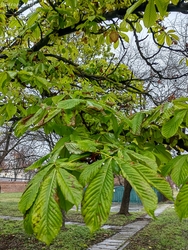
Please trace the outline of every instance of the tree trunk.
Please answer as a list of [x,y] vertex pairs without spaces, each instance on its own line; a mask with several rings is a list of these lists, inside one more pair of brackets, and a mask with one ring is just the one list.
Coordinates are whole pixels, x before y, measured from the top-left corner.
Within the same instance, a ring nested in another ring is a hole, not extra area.
[[123,214],[127,216],[130,215],[129,210],[130,194],[132,188],[129,182],[125,179],[124,180],[124,191],[122,200],[120,208],[119,214]]
[[65,224],[66,218],[66,214],[65,210],[62,209],[62,215],[63,219],[62,217],[63,220],[62,225],[62,229],[65,230],[66,230]]

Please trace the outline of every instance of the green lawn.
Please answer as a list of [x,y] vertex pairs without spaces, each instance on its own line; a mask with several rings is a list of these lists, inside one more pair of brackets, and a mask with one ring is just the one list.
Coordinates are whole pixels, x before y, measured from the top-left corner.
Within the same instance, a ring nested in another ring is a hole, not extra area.
[[[18,203],[20,199],[21,195],[21,193],[0,193],[0,215],[18,217],[22,216],[22,215],[18,208]],[[123,215],[118,215],[115,213],[110,213],[110,215],[108,221],[107,220],[106,224],[122,226],[121,225],[127,224],[134,220],[145,212],[142,211],[140,212],[136,212],[132,213],[132,215],[127,217]],[[65,216],[67,217],[67,221],[82,222],[83,222],[83,219],[81,215],[80,211],[76,211],[72,210],[68,212],[69,213]]]
[[[92,234],[86,226],[72,225],[66,226],[66,230],[61,230],[58,236],[54,241],[49,247],[35,239],[34,237],[25,233],[23,227],[23,221],[16,221],[6,220],[0,219],[0,246],[2,246],[2,249],[10,250],[34,250],[44,249],[57,250],[59,249],[64,250],[83,250],[88,248],[89,246],[101,241],[117,232],[113,230],[106,230],[102,229]],[[22,193],[16,193],[12,194],[4,193],[0,195],[0,215],[7,215],[15,217],[22,216],[18,209],[18,203]],[[131,222],[144,213],[145,212],[137,212],[128,217],[111,213],[107,222],[107,224],[116,225],[123,225]],[[68,221],[83,222],[83,219],[80,212],[71,210],[66,216]]]
[[173,208],[167,210],[162,214],[155,220],[153,221],[135,236],[132,237],[129,246],[126,247],[125,250],[181,250],[188,250],[188,219],[185,219],[180,222],[180,221],[175,212]]
[[18,203],[22,194],[23,193],[0,193],[0,215],[9,216],[22,216],[22,215],[18,208]]
[[87,249],[89,245],[91,245],[96,242],[101,241],[107,237],[108,237],[115,233],[111,230],[104,230],[102,229],[92,234],[90,232],[88,228],[84,226],[72,225],[67,227],[66,231],[61,230],[58,236],[54,241],[49,247],[35,239],[33,236],[25,234],[23,228],[23,223],[20,221],[9,221],[0,219],[0,243],[1,249],[12,250],[33,250],[33,249],[37,250],[46,249],[55,250],[59,249],[64,250],[80,250]]
[[[61,230],[58,236],[49,247],[35,239],[33,236],[27,235],[24,231],[22,221],[0,220],[0,246],[7,250],[29,250],[36,249],[34,250],[44,249],[59,250],[57,249],[66,250],[83,250],[88,248],[88,246],[101,241],[117,232],[112,230],[100,230],[91,235],[87,227],[76,225],[67,226],[65,231]],[[181,222],[180,221],[175,213],[174,209],[169,209],[159,216],[157,220],[153,221],[130,240],[130,244],[126,248],[126,250],[188,250],[188,219]],[[18,209],[18,203],[22,193],[16,193],[12,194],[4,193],[0,195],[0,215],[18,216],[22,216]],[[133,213],[128,217],[111,213],[106,224],[115,225],[124,225],[129,223],[145,213],[142,210],[141,212]],[[79,211],[75,211],[71,210],[66,216],[68,221],[83,222],[83,219]]]

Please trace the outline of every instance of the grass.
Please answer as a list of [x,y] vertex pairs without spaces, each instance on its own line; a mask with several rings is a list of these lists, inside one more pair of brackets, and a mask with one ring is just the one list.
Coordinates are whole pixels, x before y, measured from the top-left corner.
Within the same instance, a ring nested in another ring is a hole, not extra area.
[[153,221],[135,236],[131,237],[130,243],[126,248],[126,250],[182,250],[188,250],[188,219],[185,219],[180,222],[180,221],[175,212],[173,208],[170,208],[160,215],[157,220]]
[[[73,225],[67,225],[65,231],[61,230],[58,236],[54,241],[49,247],[35,239],[34,236],[28,235],[24,232],[23,223],[22,221],[16,221],[6,220],[0,219],[0,249],[12,250],[16,250],[20,249],[25,250],[37,250],[41,249],[52,250],[83,250],[88,248],[89,246],[102,241],[107,238],[116,233],[118,231],[112,230],[101,229],[94,233],[90,233],[89,229],[85,226]],[[18,203],[21,197],[21,193],[16,193],[12,194],[6,193],[0,193],[0,215],[4,215],[16,217],[22,215],[18,209]],[[122,215],[118,215],[115,213],[111,213],[108,220],[106,224],[121,226],[131,222],[144,213],[145,212],[137,212],[128,217]],[[71,210],[66,216],[68,221],[83,222],[83,219],[81,215],[80,211]]]
[[[21,193],[1,193],[0,196],[0,215],[16,217],[18,217],[22,216],[22,215],[18,208],[18,203],[20,199],[21,195]],[[135,220],[136,218],[141,216],[144,212],[142,211],[140,212],[136,212],[132,213],[132,215],[127,217],[123,215],[119,215],[115,213],[110,213],[110,215],[107,222],[105,224],[121,226],[129,223]],[[83,223],[83,218],[80,211],[78,211],[70,210],[66,216],[67,220],[68,221],[79,222]]]
[[[131,216],[120,215],[116,213],[112,212],[111,212],[107,221],[105,224],[108,225],[118,226],[122,226],[126,224],[130,223],[136,219],[137,218],[143,215],[145,213],[142,211],[138,212],[135,212],[131,213]],[[70,210],[66,216],[67,220],[68,221],[79,222],[84,223],[83,218],[80,211],[78,211]]]
[[22,215],[18,208],[18,203],[22,194],[20,193],[0,193],[0,215],[17,217],[22,216]]
[[[66,231],[61,230],[58,236],[50,246],[47,246],[37,240],[32,236],[25,233],[23,227],[23,221],[18,221],[4,220],[0,219],[0,249],[12,250],[16,250],[20,249],[25,250],[37,250],[41,249],[52,250],[82,250],[86,249],[90,246],[107,238],[117,232],[113,230],[99,230],[95,233],[91,234],[88,228],[84,226],[74,225],[68,225]],[[179,220],[173,209],[169,209],[159,216],[157,220],[153,221],[135,236],[130,239],[130,243],[125,249],[127,250],[188,250],[188,219],[181,222]],[[18,216],[22,216],[18,209],[18,203],[22,193],[15,193],[13,194],[5,193],[0,195],[0,215]],[[110,213],[109,219],[105,224],[121,226],[130,223],[145,213],[142,211],[133,213],[128,217],[114,213]],[[80,212],[72,210],[67,215],[67,221],[84,222]]]
[[111,236],[115,232],[111,230],[105,230],[101,229],[96,232],[91,234],[88,228],[84,226],[80,226],[76,225],[67,226],[67,230],[61,230],[57,238],[53,242],[49,247],[34,238],[34,236],[28,235],[24,233],[23,226],[23,222],[19,221],[8,221],[0,219],[0,249],[13,250],[33,250],[33,249],[37,250],[46,249],[55,250],[59,249],[64,250],[83,250],[88,248],[88,246],[93,244],[96,242],[101,241],[106,238]]

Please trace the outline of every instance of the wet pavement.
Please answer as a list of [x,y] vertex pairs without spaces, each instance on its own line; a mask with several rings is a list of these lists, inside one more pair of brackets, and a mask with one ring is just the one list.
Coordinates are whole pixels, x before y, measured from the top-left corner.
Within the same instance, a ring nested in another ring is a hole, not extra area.
[[[143,208],[142,204],[132,203],[130,203],[129,206],[129,212],[134,212],[142,210]],[[119,212],[120,207],[121,203],[115,202],[113,204],[112,202],[111,211],[112,212]]]

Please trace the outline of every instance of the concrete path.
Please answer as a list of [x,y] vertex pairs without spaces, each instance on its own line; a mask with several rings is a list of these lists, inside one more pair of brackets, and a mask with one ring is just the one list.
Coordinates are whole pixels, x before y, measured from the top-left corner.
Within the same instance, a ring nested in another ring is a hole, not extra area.
[[[144,207],[140,204],[137,204],[131,203],[129,206],[129,211],[132,212],[139,211]],[[120,208],[121,203],[114,202],[113,204],[112,202],[111,211],[112,212],[118,212]],[[0,214],[0,218],[2,219],[9,220],[23,220],[23,217],[6,216],[1,216]],[[71,210],[75,211],[78,209],[74,206]],[[73,224],[75,223],[69,222],[65,222],[68,224]],[[80,211],[80,207],[78,210]]]
[[[100,243],[96,244],[89,248],[87,249],[90,250],[108,250],[106,249],[113,250],[122,250],[126,248],[126,247],[129,243],[129,238],[136,234],[138,232],[146,226],[150,221],[151,217],[147,215],[140,220],[138,220],[134,222],[121,227],[114,227],[113,228],[118,229],[120,230],[118,233]],[[164,204],[162,205],[161,205],[156,209],[155,214],[156,217],[160,215],[164,210],[168,208],[172,204]],[[112,228],[112,227],[108,226],[103,226],[103,228]]]

